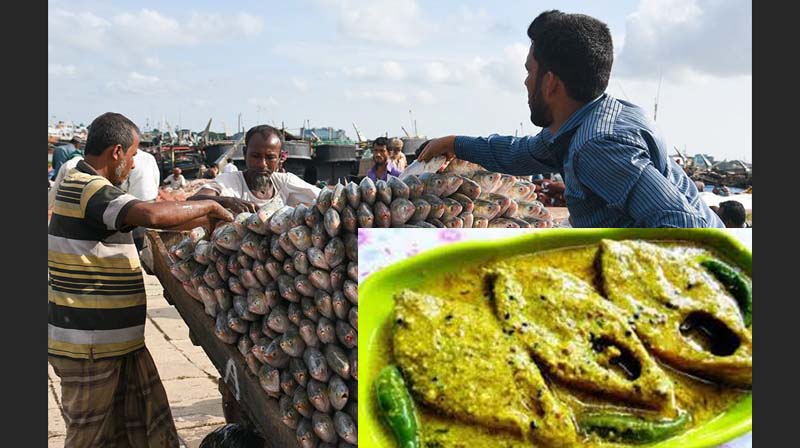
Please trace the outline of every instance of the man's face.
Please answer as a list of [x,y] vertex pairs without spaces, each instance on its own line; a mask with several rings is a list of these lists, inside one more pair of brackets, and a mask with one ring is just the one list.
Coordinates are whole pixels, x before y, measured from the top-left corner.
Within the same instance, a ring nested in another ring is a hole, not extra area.
[[250,140],[245,154],[246,174],[251,177],[254,183],[253,187],[257,189],[265,188],[269,183],[271,174],[277,170],[279,164],[281,145],[280,139],[276,136],[271,134],[265,139],[261,134],[255,133]]
[[373,160],[376,165],[384,165],[387,161],[388,155],[388,151],[386,145],[377,145],[373,147]]
[[131,171],[136,167],[133,159],[137,152],[140,140],[138,135],[134,134],[134,139],[132,144],[129,148],[125,148],[123,152],[113,168],[113,179],[110,179],[111,183],[116,186],[122,185],[129,175]]
[[528,103],[531,114],[531,122],[535,125],[543,128],[551,125],[553,120],[551,111],[545,102],[542,93],[542,77],[538,76],[539,65],[534,57],[533,49],[533,45],[531,45],[525,64],[527,72],[527,76],[524,82],[528,93]]

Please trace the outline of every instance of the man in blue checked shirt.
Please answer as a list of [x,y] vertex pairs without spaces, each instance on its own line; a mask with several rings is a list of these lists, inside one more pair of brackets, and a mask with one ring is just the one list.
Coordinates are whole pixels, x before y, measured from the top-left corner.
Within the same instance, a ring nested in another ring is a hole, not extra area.
[[429,141],[419,158],[424,161],[443,154],[450,160],[455,157],[482,165],[488,170],[516,175],[527,175],[554,172],[562,173],[566,186],[565,197],[573,227],[725,227],[717,215],[700,199],[697,188],[681,168],[668,157],[667,147],[652,121],[640,107],[605,94],[613,61],[612,39],[607,24],[586,15],[563,13],[555,10],[542,13],[532,22],[527,31],[531,44],[525,67],[528,73],[525,82],[532,123],[544,129],[538,135],[518,138],[493,134],[488,137],[448,136]]

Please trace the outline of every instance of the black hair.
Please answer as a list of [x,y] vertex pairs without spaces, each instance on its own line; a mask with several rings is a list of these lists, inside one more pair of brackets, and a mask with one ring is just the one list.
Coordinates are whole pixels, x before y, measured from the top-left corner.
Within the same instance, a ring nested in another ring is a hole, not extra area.
[[743,204],[737,201],[729,200],[720,203],[717,213],[720,217],[727,227],[734,227],[738,228],[743,226],[746,220],[746,212]]
[[283,136],[282,136],[280,131],[272,126],[268,125],[259,125],[253,127],[248,130],[245,136],[245,144],[243,149],[243,153],[247,151],[247,147],[252,137],[257,133],[261,135],[264,139],[268,139],[270,135],[275,135],[280,141],[282,145],[284,142]]
[[227,424],[209,433],[200,443],[199,448],[264,448],[265,441],[257,432],[243,425],[237,424]]
[[555,10],[543,12],[532,21],[527,32],[533,46],[533,54],[539,67],[537,76],[543,76],[547,71],[551,71],[563,81],[568,95],[574,100],[588,102],[603,94],[608,85],[613,59],[613,46],[610,31],[606,24],[592,17],[581,14],[568,14]]
[[373,142],[373,147],[378,146],[386,146],[388,150],[388,139],[385,137],[377,137]]
[[134,135],[140,135],[139,128],[130,120],[124,116],[117,113],[108,112],[99,116],[93,120],[88,129],[88,134],[84,150],[85,155],[101,155],[109,146],[121,145],[126,152],[134,141]]

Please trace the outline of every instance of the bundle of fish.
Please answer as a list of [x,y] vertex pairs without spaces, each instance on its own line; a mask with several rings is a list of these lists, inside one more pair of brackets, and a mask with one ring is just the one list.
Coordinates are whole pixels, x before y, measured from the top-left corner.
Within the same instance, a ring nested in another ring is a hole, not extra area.
[[191,296],[202,303],[217,337],[228,344],[236,345],[250,371],[257,376],[265,394],[278,402],[283,423],[295,430],[301,447],[357,447],[357,330],[358,326],[357,245],[355,211],[360,201],[358,197],[346,196],[344,185],[337,185],[335,190],[326,189],[314,204],[239,214],[233,222],[221,225],[210,234],[203,228],[194,229],[182,240],[170,249],[171,271]]
[[360,203],[355,212],[359,227],[481,228],[494,227],[522,228],[537,227],[552,227],[551,214],[541,202],[536,201],[536,185],[513,176],[481,170],[475,170],[457,174],[453,172],[413,174],[400,178],[389,176],[388,181],[379,180],[375,183],[366,177],[358,187],[360,191]]

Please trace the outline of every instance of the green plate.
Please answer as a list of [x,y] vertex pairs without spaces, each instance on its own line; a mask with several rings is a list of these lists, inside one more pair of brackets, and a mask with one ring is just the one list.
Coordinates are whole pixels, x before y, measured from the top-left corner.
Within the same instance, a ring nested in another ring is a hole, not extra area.
[[[359,301],[363,310],[368,303],[369,312],[360,315],[359,344],[359,394],[362,398],[359,408],[359,440],[362,446],[394,448],[392,443],[387,443],[387,434],[382,427],[377,415],[370,415],[368,404],[373,400],[372,377],[370,373],[378,362],[375,348],[379,342],[379,330],[389,317],[394,307],[393,295],[405,288],[414,288],[431,278],[450,272],[460,271],[463,267],[510,256],[558,248],[593,244],[603,239],[681,240],[698,242],[713,249],[729,261],[735,264],[751,277],[752,273],[752,252],[724,230],[691,229],[554,229],[527,233],[521,236],[496,240],[455,243],[436,248],[392,265],[370,275],[359,285]],[[722,415],[684,434],[651,446],[661,448],[694,448],[713,447],[742,435],[752,430],[752,393],[748,395]]]

